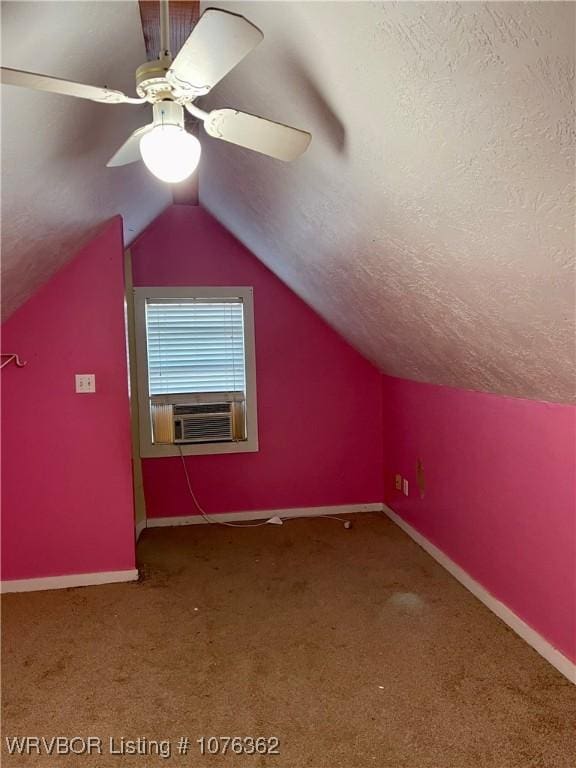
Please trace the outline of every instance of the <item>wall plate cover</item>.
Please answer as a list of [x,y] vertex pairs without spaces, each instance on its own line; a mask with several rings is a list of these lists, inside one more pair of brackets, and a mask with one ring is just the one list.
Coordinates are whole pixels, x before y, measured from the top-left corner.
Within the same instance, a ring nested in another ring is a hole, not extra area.
[[76,393],[95,393],[95,374],[75,374],[75,389]]

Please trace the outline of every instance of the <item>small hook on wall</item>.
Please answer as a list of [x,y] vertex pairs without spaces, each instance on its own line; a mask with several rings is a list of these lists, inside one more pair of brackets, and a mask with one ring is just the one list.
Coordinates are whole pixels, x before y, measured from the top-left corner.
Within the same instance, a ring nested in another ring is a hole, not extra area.
[[17,354],[7,353],[0,353],[0,358],[8,358],[2,361],[0,365],[0,370],[6,366],[11,362],[14,361],[16,366],[21,368],[28,364],[24,361],[21,361]]

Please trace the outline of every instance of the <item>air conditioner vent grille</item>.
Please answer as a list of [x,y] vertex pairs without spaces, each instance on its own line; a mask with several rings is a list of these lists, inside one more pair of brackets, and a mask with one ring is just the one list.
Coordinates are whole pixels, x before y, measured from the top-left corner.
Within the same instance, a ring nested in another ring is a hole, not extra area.
[[185,415],[196,415],[222,413],[227,414],[231,413],[232,407],[232,403],[207,403],[205,404],[197,404],[175,405],[173,407],[173,412],[174,416]]
[[177,418],[174,420],[175,432],[175,442],[198,442],[229,441],[232,439],[232,423],[231,416],[227,414],[220,415],[216,414],[202,417],[193,416]]

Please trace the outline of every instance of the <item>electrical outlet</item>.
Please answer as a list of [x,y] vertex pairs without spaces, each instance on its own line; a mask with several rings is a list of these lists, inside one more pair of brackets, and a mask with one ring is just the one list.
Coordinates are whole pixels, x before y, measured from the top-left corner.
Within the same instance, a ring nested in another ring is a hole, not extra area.
[[408,481],[405,477],[403,480],[402,489],[404,495],[407,496],[409,495],[409,485]]
[[395,474],[395,489],[401,491],[402,489],[402,476],[399,474]]
[[75,393],[95,393],[95,374],[75,374]]
[[417,461],[417,466],[416,470],[417,482],[420,494],[420,498],[423,499],[425,495],[425,476],[423,464],[422,460],[418,458]]

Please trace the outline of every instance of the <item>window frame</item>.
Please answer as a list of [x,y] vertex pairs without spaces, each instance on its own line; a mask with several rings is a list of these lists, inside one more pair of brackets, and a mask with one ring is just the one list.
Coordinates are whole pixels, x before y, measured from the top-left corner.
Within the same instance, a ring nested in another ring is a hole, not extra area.
[[[165,287],[152,286],[134,288],[134,322],[136,342],[136,364],[140,426],[140,456],[144,458],[170,456],[179,456],[181,450],[183,455],[203,455],[254,452],[258,452],[258,432],[253,294],[253,288],[245,286],[224,287],[220,286],[197,286]],[[241,441],[169,445],[153,443],[150,413],[150,403],[146,323],[146,299],[175,299],[242,299],[244,335],[246,425],[247,439]]]

